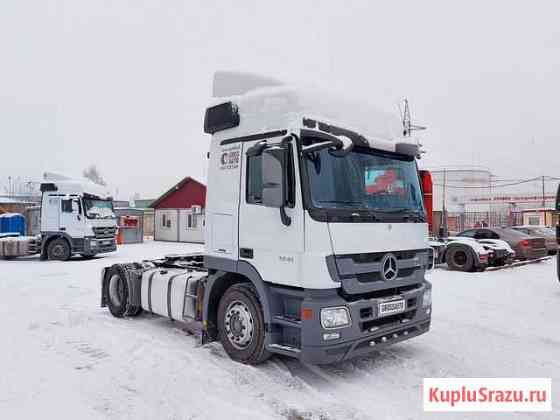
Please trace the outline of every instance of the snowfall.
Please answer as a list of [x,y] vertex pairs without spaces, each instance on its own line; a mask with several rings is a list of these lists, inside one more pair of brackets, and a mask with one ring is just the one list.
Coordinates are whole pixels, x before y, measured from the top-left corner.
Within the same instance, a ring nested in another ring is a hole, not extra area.
[[[560,284],[557,279],[554,259],[524,266],[483,273],[459,273],[437,268],[430,276],[433,286],[433,326],[427,334],[357,359],[322,367],[305,365],[291,359],[276,357],[259,366],[247,366],[230,361],[219,343],[197,346],[196,340],[165,319],[145,314],[137,318],[115,319],[100,304],[100,269],[113,263],[160,257],[166,254],[201,250],[198,245],[151,242],[120,246],[116,253],[91,260],[76,259],[66,262],[43,262],[35,258],[0,261],[0,328],[2,335],[0,350],[0,419],[275,419],[427,419],[557,418],[560,411],[560,388],[555,381],[560,378]],[[422,407],[422,380],[426,377],[537,377],[552,378],[553,413],[515,413],[496,415],[485,413],[425,413]]]

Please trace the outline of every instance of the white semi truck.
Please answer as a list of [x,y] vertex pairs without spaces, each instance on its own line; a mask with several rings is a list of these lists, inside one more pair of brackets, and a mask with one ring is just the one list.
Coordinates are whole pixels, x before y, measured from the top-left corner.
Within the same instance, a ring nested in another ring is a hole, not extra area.
[[97,254],[111,252],[116,250],[116,241],[117,223],[113,208],[112,198],[106,194],[102,188],[87,180],[76,180],[48,172],[40,184],[41,193],[40,236],[20,236],[0,238],[0,257],[10,258],[39,254],[43,260],[68,260],[72,255],[79,254],[85,257],[92,257]]
[[198,336],[202,343],[219,339],[232,360],[254,365],[277,353],[315,364],[330,363],[357,356],[428,332],[431,318],[431,285],[424,277],[433,262],[416,160],[420,155],[419,145],[404,133],[400,121],[369,107],[311,90],[300,90],[263,79],[220,73],[214,79],[215,104],[206,109],[204,131],[212,136],[209,154],[205,253],[174,255],[160,259],[113,265],[101,271],[101,304],[117,317],[138,315],[142,311],[167,317]]

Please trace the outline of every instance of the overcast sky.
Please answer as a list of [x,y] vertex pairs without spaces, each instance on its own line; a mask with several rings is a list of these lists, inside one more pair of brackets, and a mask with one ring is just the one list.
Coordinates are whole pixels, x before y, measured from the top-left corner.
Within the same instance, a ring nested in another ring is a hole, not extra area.
[[300,1],[87,0],[47,1],[3,0],[0,9],[0,186],[9,175],[32,179],[47,170],[75,174],[94,162],[108,182],[126,199],[136,191],[144,197],[155,197],[186,174],[204,180],[209,138],[202,131],[203,112],[210,98],[212,73],[218,69],[252,71],[299,83],[330,86],[365,98],[390,111],[397,112],[397,104],[405,95],[411,102],[414,120],[430,127],[423,135],[427,165],[484,165],[500,176],[522,178],[543,175],[559,176],[560,54],[560,2],[464,1],[460,2],[400,1]]

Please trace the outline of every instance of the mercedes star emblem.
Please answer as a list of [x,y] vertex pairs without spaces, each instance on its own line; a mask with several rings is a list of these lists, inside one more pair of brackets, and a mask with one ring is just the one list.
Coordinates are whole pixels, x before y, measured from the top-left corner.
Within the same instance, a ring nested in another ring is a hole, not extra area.
[[397,259],[394,255],[389,253],[390,254],[386,254],[382,261],[381,266],[381,275],[385,281],[389,281],[393,280],[397,277],[398,273]]

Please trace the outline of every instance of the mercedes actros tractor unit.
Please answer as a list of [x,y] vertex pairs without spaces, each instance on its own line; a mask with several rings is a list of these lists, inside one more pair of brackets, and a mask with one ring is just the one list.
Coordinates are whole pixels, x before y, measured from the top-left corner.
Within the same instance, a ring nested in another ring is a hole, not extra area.
[[167,317],[198,337],[202,344],[219,339],[231,359],[248,364],[258,364],[274,354],[294,357],[306,363],[323,364],[349,359],[428,332],[431,319],[431,285],[424,276],[433,264],[417,163],[421,150],[398,119],[363,104],[313,90],[292,88],[267,79],[238,74],[216,73],[214,80],[215,103],[205,110],[204,131],[211,135],[209,158],[204,253],[179,255],[105,267],[101,277],[101,304],[117,317],[138,315],[142,311]]
[[89,258],[98,254],[116,251],[117,220],[113,210],[113,202],[111,197],[99,186],[88,180],[77,180],[51,173],[46,173],[40,184],[40,189],[42,194],[40,213],[40,234],[35,236],[6,235],[0,239],[0,257],[11,258],[40,254],[42,260],[67,260],[74,255],[81,255]]

